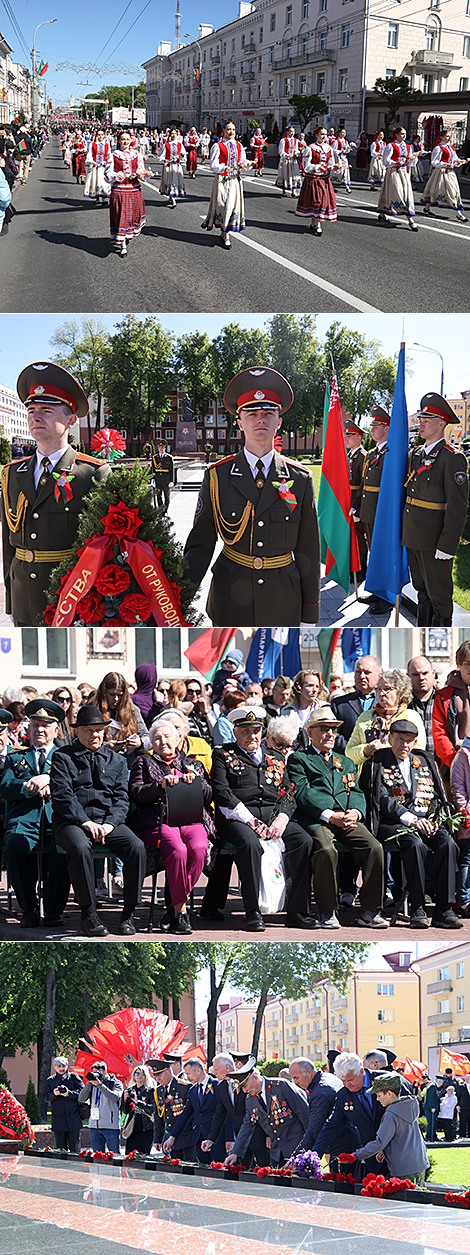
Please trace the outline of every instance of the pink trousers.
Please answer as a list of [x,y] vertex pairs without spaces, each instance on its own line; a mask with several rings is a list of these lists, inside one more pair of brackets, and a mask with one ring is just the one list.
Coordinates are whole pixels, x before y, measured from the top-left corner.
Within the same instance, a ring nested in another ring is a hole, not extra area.
[[[206,830],[201,823],[194,823],[177,828],[162,824],[161,843],[161,855],[167,872],[168,886],[172,904],[186,902],[192,889],[197,882],[203,868],[208,842]],[[148,846],[155,846],[157,837],[157,830],[147,830],[140,835]]]

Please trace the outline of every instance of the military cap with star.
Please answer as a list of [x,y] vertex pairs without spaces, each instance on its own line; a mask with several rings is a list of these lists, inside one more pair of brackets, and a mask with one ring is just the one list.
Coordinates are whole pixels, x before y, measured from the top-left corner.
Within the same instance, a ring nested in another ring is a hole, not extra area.
[[28,718],[32,718],[41,719],[42,722],[47,722],[54,723],[58,722],[62,723],[65,718],[65,713],[60,705],[54,701],[38,698],[28,702],[25,706],[25,712]]
[[20,372],[17,382],[17,391],[21,401],[27,406],[31,403],[41,401],[50,404],[66,404],[77,418],[85,417],[88,413],[88,402],[85,394],[77,380],[66,370],[54,363],[46,362],[31,363]]
[[228,720],[236,727],[259,727],[263,726],[266,716],[265,708],[240,706],[227,713]]
[[294,398],[292,389],[286,379],[278,372],[269,367],[246,369],[235,376],[227,387],[224,396],[224,404],[229,413],[235,414],[242,408],[270,408],[277,406],[281,414],[285,412],[291,407]]
[[424,395],[421,399],[420,408],[418,412],[418,417],[436,417],[441,419],[448,424],[458,424],[460,420],[445,399],[439,393],[431,392]]
[[152,1071],[153,1075],[157,1078],[165,1072],[169,1070],[170,1065],[168,1061],[164,1059],[148,1059],[146,1062],[146,1066]]
[[162,1052],[162,1058],[166,1061],[168,1065],[174,1064],[182,1062],[182,1054],[171,1054],[166,1052]]
[[0,730],[6,727],[13,721],[13,715],[6,709],[0,707]]
[[[249,1053],[241,1053],[230,1050],[229,1053],[234,1061],[242,1066],[246,1065],[251,1057]],[[239,1071],[237,1068],[237,1072]]]
[[371,414],[372,420],[383,424],[389,426],[391,421],[391,417],[385,409],[381,405],[377,404],[371,408]]
[[256,1060],[254,1056],[250,1056],[242,1067],[233,1072],[227,1074],[230,1079],[237,1081],[241,1084],[247,1081],[249,1077],[256,1068]]

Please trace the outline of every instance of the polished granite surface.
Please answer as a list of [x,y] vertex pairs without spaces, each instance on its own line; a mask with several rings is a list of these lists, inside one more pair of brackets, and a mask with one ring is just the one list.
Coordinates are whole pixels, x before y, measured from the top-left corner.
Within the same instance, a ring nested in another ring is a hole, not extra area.
[[142,1250],[161,1255],[301,1255],[385,1255],[437,1255],[441,1252],[470,1252],[470,1230],[468,1212],[394,1201],[334,1195],[318,1191],[286,1190],[263,1183],[197,1178],[146,1171],[129,1165],[117,1166],[0,1156],[0,1255],[112,1255],[118,1246],[123,1255]]

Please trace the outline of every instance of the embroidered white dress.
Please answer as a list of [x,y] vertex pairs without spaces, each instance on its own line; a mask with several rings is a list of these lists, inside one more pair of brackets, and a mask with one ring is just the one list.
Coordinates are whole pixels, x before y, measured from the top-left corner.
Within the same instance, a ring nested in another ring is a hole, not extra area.
[[463,204],[455,168],[459,163],[459,159],[455,150],[449,142],[436,145],[431,154],[431,163],[432,171],[422,194],[421,203],[427,206],[451,207],[459,212],[463,212]]
[[239,232],[245,230],[244,202],[242,181],[239,168],[246,163],[246,153],[244,148],[238,140],[222,140],[213,145],[211,151],[210,166],[215,176],[214,179],[208,213],[202,225],[206,229],[211,230],[214,225],[223,231]]

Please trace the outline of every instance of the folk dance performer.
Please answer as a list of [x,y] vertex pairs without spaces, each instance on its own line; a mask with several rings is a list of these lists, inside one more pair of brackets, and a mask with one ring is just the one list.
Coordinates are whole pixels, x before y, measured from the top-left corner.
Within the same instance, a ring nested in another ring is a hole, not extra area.
[[361,177],[367,166],[369,143],[367,133],[363,130],[358,137],[356,144],[356,157],[355,162],[357,174]]
[[84,198],[93,200],[104,205],[108,203],[111,189],[106,179],[106,166],[111,152],[109,143],[105,139],[105,134],[103,130],[99,130],[88,147],[86,158],[86,164],[87,170],[84,191]]
[[139,235],[145,223],[145,206],[141,189],[141,181],[146,177],[153,177],[152,171],[146,170],[142,155],[131,149],[131,139],[129,132],[123,131],[118,134],[117,140],[118,146],[114,152],[109,154],[106,166],[106,179],[111,184],[110,209],[110,223],[111,241],[121,245],[120,256],[127,256],[127,242],[134,237]]
[[385,179],[380,193],[378,205],[378,219],[381,225],[391,226],[386,217],[387,213],[393,217],[406,216],[411,230],[417,231],[418,227],[415,221],[415,210],[410,175],[411,166],[416,164],[417,157],[413,150],[412,145],[406,142],[406,132],[404,128],[399,127],[394,130],[392,142],[386,145],[383,155],[383,162],[385,169]]
[[72,171],[77,183],[85,182],[86,142],[82,133],[78,132],[72,144]]
[[297,162],[299,170],[300,176],[302,176],[302,164],[303,154],[307,146],[307,142],[305,138],[305,134],[302,132],[298,138],[297,153]]
[[165,139],[158,157],[158,162],[162,164],[162,173],[159,191],[163,195],[168,195],[170,207],[175,207],[178,198],[184,198],[186,194],[184,184],[184,179],[182,166],[186,153],[180,134],[175,127],[171,129],[169,138]]
[[421,160],[422,156],[430,154],[424,152],[423,146],[417,132],[412,137],[412,144],[413,150],[417,155],[417,160],[416,164],[410,171],[412,181],[420,182],[424,182],[424,172]]
[[222,139],[214,143],[211,150],[210,166],[215,176],[213,183],[208,213],[202,225],[204,229],[211,230],[214,225],[220,229],[222,242],[225,248],[231,248],[230,233],[245,230],[244,202],[242,181],[240,175],[241,169],[251,167],[253,163],[247,161],[245,149],[236,138],[235,124],[230,121],[225,124]]
[[282,195],[287,196],[289,192],[292,197],[296,196],[298,187],[298,178],[295,159],[297,154],[298,146],[298,141],[295,135],[295,131],[293,126],[289,126],[286,131],[278,146],[278,152],[280,158],[275,186],[282,188]]
[[424,215],[433,216],[430,206],[441,207],[449,206],[456,211],[456,216],[459,221],[466,222],[457,176],[455,172],[456,167],[466,164],[458,156],[450,141],[449,130],[443,130],[440,134],[438,143],[434,148],[431,155],[432,172],[426,184],[421,199]]
[[385,148],[384,135],[384,131],[378,131],[375,136],[370,147],[370,155],[371,159],[369,168],[368,181],[371,188],[374,189],[377,184],[380,188],[384,182],[385,171],[383,163],[383,155]]
[[303,156],[304,178],[296,210],[296,216],[311,218],[310,230],[318,236],[322,236],[321,220],[337,221],[336,199],[330,176],[330,172],[335,164],[335,154],[327,139],[326,129],[320,126],[315,130],[313,143],[305,149]]
[[254,160],[255,177],[262,175],[265,162],[264,157],[264,150],[267,145],[267,139],[263,136],[261,128],[259,126],[255,131],[250,143]]
[[206,127],[204,127],[201,136],[201,161],[203,164],[209,156],[210,148],[210,133]]
[[184,141],[186,152],[186,167],[189,177],[196,177],[197,169],[197,151],[200,144],[200,138],[194,125],[185,137]]
[[333,173],[333,178],[336,170],[340,173],[337,179],[339,185],[344,184],[347,193],[351,194],[350,168],[347,158],[347,153],[351,150],[351,146],[348,142],[346,136],[346,132],[344,128],[339,128],[333,147],[333,151],[335,159],[335,165]]

